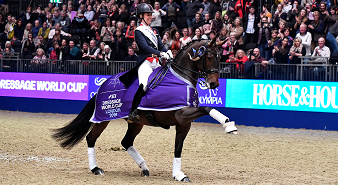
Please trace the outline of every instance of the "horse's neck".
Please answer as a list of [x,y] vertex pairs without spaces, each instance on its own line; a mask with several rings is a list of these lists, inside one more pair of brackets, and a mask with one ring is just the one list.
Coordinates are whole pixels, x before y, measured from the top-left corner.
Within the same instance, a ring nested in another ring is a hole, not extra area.
[[[183,56],[178,56],[178,57],[174,62],[180,66],[184,67],[184,68],[178,67],[174,65],[172,65],[173,70],[179,75],[181,76],[190,82],[196,87],[199,74],[192,72],[193,71],[194,71],[198,72],[198,69],[195,67],[194,62],[187,58]],[[193,70],[191,71],[187,70],[188,69]],[[183,54],[184,52],[180,53]],[[187,69],[184,69],[185,67]]]

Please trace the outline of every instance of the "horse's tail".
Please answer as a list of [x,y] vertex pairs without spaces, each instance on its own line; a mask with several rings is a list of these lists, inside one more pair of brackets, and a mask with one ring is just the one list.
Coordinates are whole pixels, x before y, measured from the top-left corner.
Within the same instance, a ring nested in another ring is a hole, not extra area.
[[60,142],[60,146],[64,148],[70,149],[81,141],[88,132],[92,127],[93,123],[89,121],[94,111],[95,107],[95,102],[96,96],[92,97],[82,110],[78,116],[72,121],[67,125],[61,128],[56,129],[52,130],[55,132],[52,136],[52,138],[59,142]]

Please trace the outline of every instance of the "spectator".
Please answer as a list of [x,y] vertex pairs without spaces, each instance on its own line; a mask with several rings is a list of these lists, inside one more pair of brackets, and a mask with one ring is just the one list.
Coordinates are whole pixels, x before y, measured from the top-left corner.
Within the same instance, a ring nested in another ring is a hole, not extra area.
[[[104,47],[104,51],[102,55],[104,61],[108,61],[113,60],[113,55],[111,51],[111,47],[110,49],[109,45],[105,45]],[[107,64],[108,66],[108,63]]]
[[290,3],[289,5],[289,0],[283,0],[283,4],[282,2],[283,6],[283,12],[287,14],[288,14],[288,12],[292,9],[292,5]]
[[46,21],[47,23],[47,27],[51,29],[54,25],[55,26],[54,22],[53,21],[53,14],[51,13],[47,13]]
[[207,0],[203,0],[203,2],[201,3],[204,7],[203,10],[202,15],[209,14],[209,8],[211,3]]
[[204,21],[203,26],[205,25],[209,25],[211,29],[211,24],[212,20],[210,20],[210,16],[208,12],[207,14],[204,14],[204,19],[203,23]]
[[280,40],[281,43],[283,38],[288,38],[288,45],[290,48],[293,44],[293,39],[290,35],[290,29],[288,28],[286,28],[282,34],[282,36]]
[[69,17],[67,17],[67,15],[65,11],[61,11],[61,15],[60,24],[62,30],[67,33],[69,32],[71,24],[71,21]]
[[171,50],[175,50],[177,51],[181,49],[181,44],[180,39],[181,35],[180,32],[176,31],[174,35],[173,42],[172,40]]
[[132,16],[136,15],[136,7],[140,4],[140,0],[134,0],[134,2],[132,6],[131,6],[129,10],[129,14]]
[[254,0],[249,0],[251,1],[247,1],[245,4],[245,8],[243,9],[245,9],[244,13],[246,14],[250,13],[249,12],[250,7],[254,7],[256,11],[258,8],[258,2]]
[[65,36],[69,36],[70,38],[71,35],[61,30],[60,23],[58,23],[55,25],[55,29],[50,30],[49,34],[48,35],[48,39],[53,39],[53,37],[55,34],[56,30],[59,30],[61,35]]
[[282,43],[282,44],[278,46],[274,46],[273,55],[276,61],[276,63],[281,64],[287,64],[288,62],[288,56],[289,52],[288,39],[287,37],[283,38]]
[[77,10],[79,9],[80,5],[84,5],[86,0],[74,0],[74,4],[72,5],[74,5],[74,9]]
[[230,58],[233,57],[234,57],[234,53],[236,53],[239,48],[239,43],[237,39],[236,38],[236,34],[235,32],[231,32],[230,35],[230,39],[229,39],[222,45],[223,51],[223,53],[221,57],[221,61],[225,61]]
[[203,39],[207,39],[209,38],[205,35],[202,35],[202,32],[200,28],[196,28],[194,32],[195,34],[193,38],[191,39],[194,40]]
[[219,1],[217,0],[212,0],[214,1],[210,4],[209,8],[209,12],[208,12],[210,16],[211,19],[214,19],[215,17],[216,12],[222,12],[222,9]]
[[73,30],[69,33],[71,33],[75,32],[76,33],[80,32],[82,34],[86,32],[86,30],[89,26],[88,20],[86,18],[81,12],[78,12],[76,17],[73,20],[71,24],[71,30]]
[[127,23],[129,20],[130,14],[128,12],[128,10],[127,10],[125,5],[123,4],[122,4],[119,9],[119,13],[120,17],[119,21]]
[[110,18],[107,18],[105,22],[105,26],[102,27],[100,36],[102,39],[102,41],[109,45],[111,45],[113,41],[112,41],[111,37],[115,31],[115,26],[114,28],[111,24],[111,22]]
[[232,21],[231,16],[230,18],[228,14],[224,14],[223,19],[225,29],[226,27],[229,31],[231,26],[232,26],[233,22],[233,19]]
[[258,26],[259,27],[258,34],[258,42],[257,40],[258,47],[260,51],[260,55],[264,58],[267,58],[268,56],[268,51],[265,50],[265,47],[268,42],[269,41],[271,36],[270,35],[270,30],[269,25],[267,21],[267,17],[263,17],[261,20],[261,21]]
[[165,49],[169,49],[167,50],[171,49],[172,43],[172,41],[169,31],[165,31],[164,36],[163,34],[162,43],[165,45],[163,46],[167,48]]
[[29,23],[33,23],[33,22],[35,19],[32,13],[32,9],[29,5],[26,9],[26,11],[21,13],[22,14],[18,14],[20,15],[16,17],[16,21],[17,20],[21,19],[22,21],[22,26],[26,26]]
[[32,59],[33,57],[33,55],[32,55],[34,51],[35,47],[33,40],[33,36],[32,32],[29,32],[28,35],[29,36],[25,39],[24,40],[22,44],[22,51],[21,51],[23,59]]
[[314,19],[310,24],[308,27],[312,35],[312,41],[311,48],[316,48],[314,47],[318,45],[318,39],[321,37],[325,37],[325,25],[324,21],[320,20],[319,17],[320,15],[318,11],[316,11],[313,13]]
[[301,64],[301,60],[302,59],[298,58],[306,55],[306,51],[305,47],[303,47],[301,38],[297,37],[294,39],[293,46],[290,48],[289,55],[290,64]]
[[16,21],[18,22],[17,23],[14,27],[14,35],[13,39],[16,40],[20,41],[23,37],[25,28],[22,23],[22,20],[20,19]]
[[59,59],[61,61],[69,60],[70,56],[70,47],[69,47],[67,39],[62,39],[60,50]]
[[137,46],[136,40],[135,42],[134,40],[131,46],[134,50],[134,53],[137,54],[138,54],[139,50]]
[[278,28],[278,26],[281,20],[286,20],[287,15],[284,11],[283,13],[283,6],[282,4],[278,4],[277,6],[277,10],[274,15],[273,22],[275,28]]
[[229,36],[228,29],[224,28],[222,28],[220,34],[218,38],[219,41],[223,41],[227,39]]
[[99,15],[98,21],[102,24],[103,24],[108,16],[107,17],[108,11],[108,9],[106,5],[106,1],[104,0],[103,0],[99,6],[97,8],[96,13],[100,14]]
[[239,73],[240,74],[244,74],[244,65],[246,61],[247,63],[248,59],[243,50],[241,49],[239,49],[239,51],[238,49],[234,58],[233,56],[226,61],[228,63],[237,63],[236,68]]
[[70,40],[69,43],[70,52],[69,53],[69,60],[79,60],[81,56],[81,50],[76,46],[75,45],[74,40]]
[[120,28],[117,28],[115,34],[112,47],[110,48],[116,48],[115,53],[116,51],[116,60],[122,61],[125,57],[127,52],[126,51],[126,43],[125,38]]
[[279,26],[278,33],[277,37],[279,38],[283,38],[283,34],[285,29],[286,29],[286,21],[284,20],[280,20],[279,25],[278,23]]
[[28,33],[32,32],[32,29],[33,27],[31,23],[29,23],[25,26],[27,27],[25,28],[22,40],[26,39],[27,37],[28,39]]
[[62,35],[61,34],[60,30],[58,29],[54,31],[56,32],[55,33],[52,39],[50,40],[49,41],[49,46],[50,46],[54,45],[52,44],[56,42],[59,44],[59,47],[62,43],[61,44],[62,40],[63,38],[64,40],[64,36]]
[[0,41],[3,33],[4,33],[6,24],[4,19],[3,18],[3,17],[0,13]]
[[63,3],[61,11],[65,11],[67,14],[67,6],[68,5],[64,4]]
[[94,20],[93,23],[92,28],[91,26],[90,32],[91,38],[95,38],[95,40],[100,41],[101,39],[100,32],[101,34],[101,24],[98,20]]
[[310,21],[307,16],[306,11],[305,9],[302,9],[298,15],[299,16],[295,16],[296,22],[294,26],[295,31],[296,29],[296,34],[300,33],[299,32],[299,26],[303,23],[307,25],[311,24],[310,23]]
[[125,57],[124,61],[137,61],[138,59],[139,58],[135,55],[134,50],[131,46],[129,47],[128,48],[128,55],[129,56]]
[[116,23],[116,28],[120,29],[121,30],[121,34],[125,35],[126,31],[125,27],[125,23],[120,21]]
[[278,32],[277,30],[273,30],[272,32],[271,30],[271,39],[269,40],[268,41],[266,45],[265,44],[266,58],[269,62],[270,60],[273,56],[272,57],[272,52],[274,48],[274,46],[275,46],[279,43],[279,39],[277,37]]
[[[91,22],[93,20],[95,13],[92,9],[92,6],[90,5],[88,5],[87,9],[84,14],[84,15],[88,21],[89,22]],[[88,1],[89,3],[89,0]]]
[[54,18],[52,19],[53,23],[53,25],[54,25],[58,23],[60,23],[60,22],[62,18],[60,14],[60,11],[58,10],[54,10]]
[[180,38],[180,44],[181,48],[185,46],[185,45],[191,41],[193,40],[188,36],[188,29],[186,28],[185,27],[182,31],[183,35],[184,36]]
[[338,19],[338,15],[336,13],[336,8],[332,7],[331,6],[330,14],[326,16],[326,18],[328,23],[327,27],[328,25],[328,28],[330,28],[336,23]]
[[242,26],[241,25],[241,18],[237,17],[234,22],[234,27],[229,26],[231,27],[230,28],[231,32],[234,32],[235,33],[235,37],[238,42],[239,46],[239,48],[244,48],[243,45],[243,31],[244,31]]
[[270,23],[272,19],[272,14],[270,13],[270,9],[271,5],[269,4],[264,4],[262,8],[262,11],[260,16],[261,20],[263,17],[267,17],[267,22]]
[[39,48],[38,47],[37,52],[36,50],[37,55],[35,55],[31,61],[32,64],[38,65],[47,63],[47,56],[46,58],[45,53],[43,49]]
[[83,42],[82,53],[81,51],[82,55],[81,60],[89,60],[89,44],[85,42],[84,44]]
[[243,26],[245,32],[243,44],[244,42],[244,46],[245,45],[249,43],[256,43],[257,38],[257,34],[258,26],[257,26],[259,22],[259,16],[255,13],[255,9],[254,7],[250,7],[249,12],[249,14],[246,14],[243,19],[244,24],[244,28]]
[[15,52],[13,48],[12,49],[12,45],[10,41],[6,41],[5,46],[5,48],[9,48],[9,52],[14,53]]
[[104,42],[101,42],[99,46],[99,48],[97,48],[94,54],[94,56],[95,56],[97,60],[104,60],[104,56],[103,56],[105,51],[104,50],[104,49],[106,45]]
[[296,37],[300,38],[302,42],[301,42],[303,46],[304,48],[305,46],[306,51],[306,55],[309,56],[311,55],[311,49],[312,37],[311,33],[307,31],[307,25],[305,24],[301,24],[300,27],[300,33],[297,34]]
[[193,21],[193,20],[195,17],[196,13],[200,13],[202,12],[204,7],[203,6],[199,1],[200,0],[184,0],[182,1],[187,2],[186,7],[186,14],[188,27],[189,31],[189,35],[192,35]]
[[204,22],[201,18],[201,16],[198,12],[195,16],[195,20],[193,22],[193,29],[195,32],[196,28],[199,28],[203,26],[204,24]]
[[[153,19],[150,26],[153,28],[157,29],[160,34],[161,34],[163,30],[162,29],[162,17],[166,15],[166,12],[164,10],[160,9],[160,4],[159,2],[155,2],[153,11],[155,12],[151,14]],[[136,25],[135,22],[134,25]],[[126,38],[127,40],[127,37]]]
[[94,40],[92,40],[90,41],[89,54],[87,55],[89,60],[96,59],[95,53],[97,49],[96,45],[96,41]]
[[68,5],[67,11],[67,15],[70,19],[72,17],[71,14],[71,13],[73,10],[73,6],[72,5]]
[[223,21],[221,17],[221,12],[217,11],[219,12],[216,12],[215,17],[212,21],[211,26],[211,31],[216,33],[216,35],[219,35],[220,32],[223,27]]
[[239,17],[239,14],[235,11],[237,2],[237,0],[235,1],[236,0],[231,0],[228,2],[228,6],[226,14],[227,13],[232,19],[236,19],[234,18]]
[[[130,24],[127,28],[125,36],[126,42],[126,47],[131,46],[132,42],[136,39],[134,39],[134,34],[136,27],[136,22],[133,20],[131,20]],[[156,29],[156,27],[152,27],[155,29]]]
[[48,42],[44,39],[45,38],[41,35],[38,36],[39,41],[37,43],[35,47],[35,51],[36,50],[39,48],[43,49],[43,50],[46,54],[48,51]]
[[14,29],[15,23],[14,17],[13,19],[12,16],[9,14],[7,17],[7,25],[6,23],[4,33],[7,35],[3,35],[3,39],[4,38],[3,40],[10,39],[12,39],[14,35],[14,31],[13,33]]
[[[316,47],[315,48],[313,52],[312,57],[320,57],[318,58],[314,58],[315,63],[312,64],[323,64],[328,63],[328,57],[330,57],[330,49],[326,46],[325,45],[325,39],[322,37],[321,36],[318,40],[318,46]],[[323,67],[314,67],[313,69],[314,74],[315,72],[315,76],[318,76],[320,72],[322,72],[327,68],[322,66]]]
[[33,37],[36,38],[38,37],[38,34],[41,27],[40,25],[40,21],[39,20],[35,20],[34,26],[35,25],[32,29]]
[[109,13],[108,17],[112,20],[118,21],[120,18],[119,12],[118,5],[115,5],[115,4],[111,6],[111,11]]
[[332,49],[333,52],[331,53],[334,53],[338,51],[338,48],[336,39],[338,35],[338,22],[337,22],[331,27],[330,28],[330,29],[326,36],[326,39],[328,43],[326,44],[328,45],[330,49]]
[[211,33],[210,31],[209,38],[211,40],[215,39],[217,35],[216,34],[216,33],[212,31]]
[[83,4],[82,3],[77,11],[82,13],[83,15],[85,13],[86,9],[85,5]]
[[47,27],[47,22],[45,22],[41,25],[43,26],[39,29],[38,36],[42,36],[43,38],[43,39],[47,40],[48,39],[49,31],[50,33],[50,29],[51,28]]

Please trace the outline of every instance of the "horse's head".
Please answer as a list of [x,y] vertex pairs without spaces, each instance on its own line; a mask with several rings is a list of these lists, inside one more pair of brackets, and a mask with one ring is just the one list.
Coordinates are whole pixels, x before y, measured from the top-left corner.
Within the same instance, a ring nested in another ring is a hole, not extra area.
[[220,56],[218,48],[220,46],[224,43],[224,41],[220,42],[216,42],[215,38],[212,40],[201,40],[200,42],[196,42],[191,45],[191,47],[187,48],[187,55],[189,55],[189,60],[193,61],[198,70],[201,71],[202,77],[205,79],[206,87],[210,89],[214,89],[218,87],[219,85],[219,64]]

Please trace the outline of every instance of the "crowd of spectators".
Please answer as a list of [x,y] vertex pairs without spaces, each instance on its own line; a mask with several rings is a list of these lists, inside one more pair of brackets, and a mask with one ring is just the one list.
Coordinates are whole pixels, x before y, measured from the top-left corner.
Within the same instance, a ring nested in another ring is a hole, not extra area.
[[[259,62],[263,64],[269,63],[300,64],[300,56],[316,56],[329,57],[337,54],[338,19],[336,3],[329,0],[277,0],[273,6],[266,4],[259,8],[257,0],[246,1],[240,0],[230,0],[225,7],[221,4],[221,0],[183,0],[180,4],[171,0],[152,3],[145,0],[74,0],[59,4],[58,8],[51,3],[46,7],[29,7],[16,17],[9,14],[0,15],[0,28],[1,52],[20,52],[23,59],[31,59],[32,63],[41,63],[44,59],[67,60],[115,60],[124,61],[137,60],[138,51],[134,36],[134,32],[138,23],[135,13],[137,5],[144,2],[153,4],[154,9],[152,27],[156,28],[161,35],[164,45],[175,54],[180,49],[192,40],[199,39],[211,39],[215,38],[219,41],[225,41],[221,49],[221,61],[232,63],[244,63],[248,61]],[[249,57],[245,51],[252,49]],[[275,7],[274,12],[271,11],[271,7]],[[323,62],[318,59],[319,63]]]

